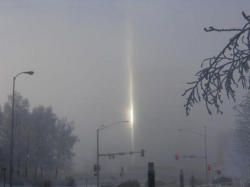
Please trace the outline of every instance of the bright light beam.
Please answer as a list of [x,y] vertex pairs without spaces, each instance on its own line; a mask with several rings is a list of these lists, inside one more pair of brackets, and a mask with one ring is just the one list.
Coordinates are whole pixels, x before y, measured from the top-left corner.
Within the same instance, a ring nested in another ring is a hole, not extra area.
[[134,119],[134,113],[133,106],[131,106],[130,113],[130,123],[133,129]]
[[128,80],[129,86],[128,84],[129,90],[129,110],[128,110],[130,122],[131,130],[131,145],[132,151],[134,148],[134,111],[134,107],[133,88],[133,82],[134,84],[133,75],[133,42],[132,27],[130,22],[128,18],[127,20],[126,27],[127,32],[126,45],[126,50],[127,54],[126,55],[126,59],[128,67],[128,76],[129,82]]

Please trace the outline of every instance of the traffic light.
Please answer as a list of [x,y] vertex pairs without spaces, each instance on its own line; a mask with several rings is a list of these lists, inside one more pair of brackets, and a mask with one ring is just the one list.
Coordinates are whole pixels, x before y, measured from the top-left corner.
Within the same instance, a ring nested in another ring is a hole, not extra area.
[[101,169],[100,164],[98,167],[95,163],[93,167],[94,176],[97,176],[97,171],[99,170],[100,172]]
[[211,171],[211,165],[209,163],[207,167],[208,171]]
[[145,150],[143,149],[141,149],[141,157],[144,157],[145,155]]
[[96,176],[97,176],[97,167],[96,163],[93,167],[93,175]]
[[109,154],[108,157],[110,159],[115,159],[115,154]]
[[221,170],[218,170],[216,171],[217,175],[221,175]]
[[179,154],[177,152],[175,155],[175,159],[178,160],[179,160]]

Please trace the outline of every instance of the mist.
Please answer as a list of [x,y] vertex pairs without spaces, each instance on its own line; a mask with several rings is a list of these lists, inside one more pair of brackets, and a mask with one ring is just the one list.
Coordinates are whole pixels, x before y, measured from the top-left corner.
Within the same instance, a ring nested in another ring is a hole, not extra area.
[[[16,73],[28,70],[34,70],[35,74],[31,77],[23,77],[17,80],[16,89],[24,97],[29,99],[31,106],[43,105],[52,107],[56,114],[74,121],[74,133],[80,140],[74,148],[74,167],[77,173],[92,175],[96,157],[96,129],[102,125],[124,120],[130,120],[131,101],[134,113],[133,134],[129,125],[123,125],[118,127],[103,130],[100,135],[100,149],[102,153],[146,150],[145,157],[139,155],[116,157],[114,161],[103,157],[100,162],[104,171],[117,173],[122,165],[126,168],[136,167],[144,169],[146,174],[147,163],[151,161],[155,163],[156,168],[173,168],[177,170],[183,166],[200,175],[204,169],[204,160],[182,160],[178,162],[174,160],[174,154],[187,155],[204,155],[204,143],[201,137],[188,133],[179,133],[177,129],[189,129],[202,133],[207,125],[208,135],[208,162],[220,165],[223,158],[224,151],[219,149],[230,144],[226,141],[222,143],[220,139],[223,133],[230,133],[234,126],[235,120],[235,113],[232,108],[236,103],[226,100],[223,106],[224,115],[218,115],[214,110],[214,115],[210,116],[202,102],[193,109],[190,116],[185,115],[183,93],[186,87],[185,83],[193,79],[193,74],[199,70],[201,61],[205,58],[215,54],[226,44],[231,34],[209,33],[204,32],[203,28],[212,25],[220,27],[236,27],[242,25],[241,11],[250,12],[249,1],[245,0],[235,1],[231,0],[211,1],[201,1],[197,0],[185,1],[180,0],[138,1],[82,1],[78,0],[32,1],[0,1],[0,8],[0,65],[1,105],[7,100],[7,96],[11,94],[12,78]],[[236,101],[239,102],[246,91],[240,90]],[[162,176],[169,174],[165,172]]]

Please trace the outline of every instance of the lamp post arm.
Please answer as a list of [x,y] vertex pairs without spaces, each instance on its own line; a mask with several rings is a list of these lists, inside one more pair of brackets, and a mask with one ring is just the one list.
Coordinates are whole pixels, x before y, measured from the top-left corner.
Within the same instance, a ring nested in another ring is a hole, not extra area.
[[15,80],[19,75],[23,74],[27,74],[32,75],[34,74],[34,71],[24,71],[26,72],[21,72],[15,75],[14,78]]
[[20,75],[24,73],[25,72],[21,72],[17,74],[14,76],[14,80],[15,79]]
[[98,127],[98,130],[101,130],[112,127],[113,126],[115,126],[122,123],[129,123],[129,121],[119,121],[106,125],[100,125],[102,126]]
[[15,117],[15,81],[18,76],[22,74],[34,75],[33,74],[35,73],[32,71],[24,71],[26,72],[21,72],[17,74],[13,77],[13,85],[12,102],[12,116],[11,125],[10,142],[10,152],[9,169],[9,181],[10,187],[14,186],[13,185],[13,180],[12,182],[13,174],[13,165],[14,149],[14,139]]

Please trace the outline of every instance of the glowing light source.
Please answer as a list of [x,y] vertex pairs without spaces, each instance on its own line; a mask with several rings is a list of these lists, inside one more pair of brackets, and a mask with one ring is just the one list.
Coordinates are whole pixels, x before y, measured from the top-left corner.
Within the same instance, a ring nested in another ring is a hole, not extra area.
[[179,160],[179,154],[177,152],[175,155],[175,159],[178,160]]
[[132,127],[134,123],[134,114],[133,105],[130,110],[130,123]]
[[211,169],[211,164],[208,164],[207,168],[209,172]]
[[128,116],[130,121],[131,133],[131,148],[134,149],[134,125],[135,121],[134,116],[134,99],[133,94],[134,96],[133,89],[134,85],[133,74],[133,56],[134,49],[133,32],[132,32],[133,30],[131,22],[128,16],[126,24],[127,35],[126,40],[126,60],[128,67],[128,107]]

